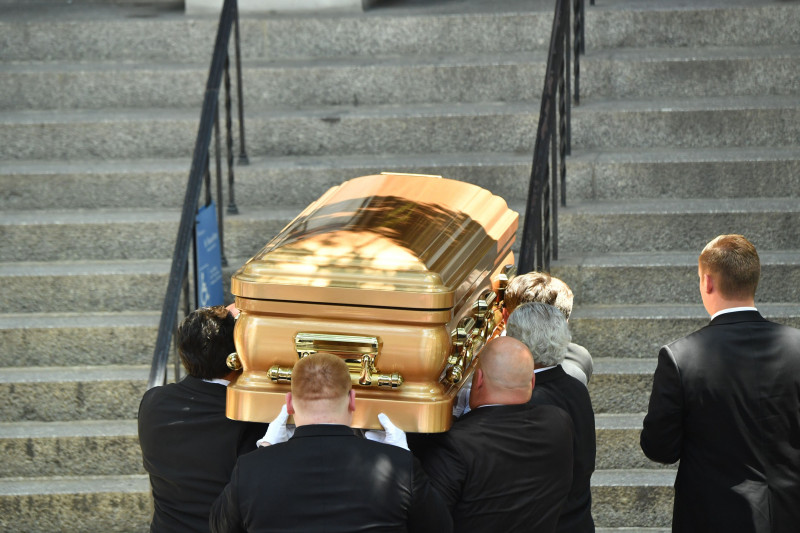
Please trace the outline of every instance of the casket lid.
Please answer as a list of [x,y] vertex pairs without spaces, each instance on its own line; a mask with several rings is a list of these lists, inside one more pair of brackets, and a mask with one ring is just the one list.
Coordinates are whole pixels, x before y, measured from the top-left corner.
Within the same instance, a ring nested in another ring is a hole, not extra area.
[[400,308],[429,309],[450,309],[459,298],[458,292],[471,286],[479,276],[493,270],[510,249],[518,225],[518,214],[508,208],[505,200],[475,185],[433,176],[398,174],[383,174],[355,178],[330,189],[301,213],[233,276],[231,290],[239,298]]

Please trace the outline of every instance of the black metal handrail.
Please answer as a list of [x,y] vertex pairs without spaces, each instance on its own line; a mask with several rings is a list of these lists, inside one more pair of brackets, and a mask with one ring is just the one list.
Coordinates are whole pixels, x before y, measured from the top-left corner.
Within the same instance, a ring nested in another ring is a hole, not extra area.
[[[239,118],[240,164],[247,164],[245,141],[242,90],[241,61],[237,0],[225,0],[222,9],[206,86],[200,121],[183,205],[166,294],[164,299],[157,338],[148,383],[148,389],[166,383],[166,370],[182,292],[184,295],[184,315],[192,307],[189,303],[188,262],[190,246],[193,242],[196,214],[203,186],[206,192],[204,205],[209,205],[212,200],[210,161],[210,146],[213,132],[215,136],[214,146],[216,169],[217,218],[219,229],[219,241],[222,252],[223,265],[225,264],[222,186],[221,143],[219,108],[219,94],[223,76],[225,81],[225,118],[229,196],[228,213],[238,212],[234,199],[233,144],[228,44],[233,30],[235,41],[235,55],[238,85],[237,89]],[[176,362],[175,376],[179,374],[179,366]]]
[[[550,261],[558,258],[558,205],[566,206],[566,157],[571,151],[571,93],[577,106],[580,101],[580,54],[584,52],[584,0],[573,0],[572,5],[575,41],[571,42],[570,13],[570,0],[557,0],[555,9],[543,91],[531,171],[518,270],[523,273],[534,270],[550,271]],[[574,57],[574,94],[570,89],[570,55]]]

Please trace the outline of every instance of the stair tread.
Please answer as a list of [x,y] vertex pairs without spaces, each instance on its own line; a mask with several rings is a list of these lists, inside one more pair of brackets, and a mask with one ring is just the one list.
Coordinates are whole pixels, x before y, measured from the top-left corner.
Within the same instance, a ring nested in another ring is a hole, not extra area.
[[6,313],[0,314],[0,330],[28,329],[39,328],[63,328],[67,327],[80,329],[85,328],[108,327],[137,327],[158,325],[161,312],[154,310],[150,311],[96,312],[65,313],[61,312],[43,313]]
[[[362,155],[358,154],[348,155],[333,154],[324,156],[255,156],[251,157],[248,165],[235,165],[234,174],[255,172],[259,169],[282,169],[372,167],[384,165],[389,172],[392,166],[467,166],[503,163],[508,164],[530,164],[530,155],[504,152],[470,152],[466,153],[425,153]],[[181,158],[166,159],[152,158],[96,160],[91,159],[66,161],[54,160],[5,160],[0,170],[0,175],[49,174],[79,173],[84,174],[131,173],[146,173],[156,171],[189,172],[191,158]]]
[[604,200],[581,201],[569,204],[561,209],[561,214],[596,215],[633,214],[694,214],[796,212],[800,212],[800,203],[797,198],[780,197],[780,198],[759,197],[757,198],[662,198],[640,199]]
[[99,381],[118,381],[141,380],[146,381],[149,375],[150,365],[107,365],[103,366],[39,367],[5,367],[0,374],[0,383],[53,383]]
[[620,112],[707,112],[714,111],[776,109],[786,108],[797,109],[797,95],[747,95],[745,96],[708,96],[685,98],[654,97],[645,99],[637,99],[631,98],[615,99],[596,97],[582,99],[580,106],[573,106],[573,113],[575,117],[585,113],[615,111]]
[[676,471],[671,469],[616,469],[612,470],[595,470],[592,476],[591,483],[592,487],[607,486],[616,486],[631,487],[635,486],[668,487],[672,487],[676,476]]
[[[570,319],[605,318],[653,318],[657,319],[664,318],[709,318],[708,314],[704,309],[698,295],[698,302],[694,304],[630,304],[626,303],[609,305],[603,304],[583,304],[576,306],[571,315]],[[800,303],[774,303],[757,301],[756,306],[767,318],[771,315],[778,316],[797,316],[800,312]]]
[[79,476],[57,476],[26,478],[0,478],[0,495],[9,496],[41,495],[52,494],[91,493],[120,492],[127,493],[150,492],[149,476],[140,474],[131,475]]
[[137,420],[82,420],[78,423],[71,421],[39,422],[35,421],[7,422],[0,422],[0,439],[54,438],[66,438],[116,436],[138,436]]
[[[676,252],[631,252],[590,254],[590,253],[569,253],[560,254],[559,259],[553,262],[553,267],[579,265],[583,267],[648,267],[671,266],[683,267],[690,266],[697,266],[698,252],[694,251]],[[761,265],[800,265],[800,249],[798,250],[783,250],[765,251],[759,254]]]

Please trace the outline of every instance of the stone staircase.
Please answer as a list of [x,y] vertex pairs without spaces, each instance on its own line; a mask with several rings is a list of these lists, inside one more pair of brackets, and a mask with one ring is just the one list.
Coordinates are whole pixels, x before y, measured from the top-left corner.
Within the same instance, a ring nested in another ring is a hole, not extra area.
[[[217,22],[214,17],[189,17],[168,0],[133,4],[4,0],[0,5],[0,318],[0,526],[3,531],[146,531],[152,505],[136,438],[136,410],[146,382]],[[599,531],[663,531],[670,525],[673,468],[651,464],[637,448],[658,346],[700,327],[707,320],[696,292],[696,256],[707,240],[720,233],[743,232],[760,250],[764,268],[757,303],[767,317],[800,327],[800,6],[797,2],[697,0],[691,8],[678,0],[602,0],[587,9],[587,54],[582,62],[582,106],[573,109],[573,155],[568,162],[569,207],[561,211],[561,259],[552,267],[577,293],[572,333],[596,358],[590,389],[597,415],[598,469],[593,478],[594,514]],[[522,213],[553,9],[551,1],[495,0],[409,2],[380,6],[364,14],[247,16],[241,19],[249,167],[236,167],[238,216],[226,218],[226,253],[233,269],[253,254],[304,206],[341,180],[385,170],[435,173],[485,186]]]

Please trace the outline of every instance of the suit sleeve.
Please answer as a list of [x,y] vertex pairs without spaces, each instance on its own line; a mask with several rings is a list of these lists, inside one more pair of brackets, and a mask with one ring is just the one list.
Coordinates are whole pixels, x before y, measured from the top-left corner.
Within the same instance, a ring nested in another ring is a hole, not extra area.
[[453,525],[450,513],[440,495],[432,486],[419,461],[413,457],[413,480],[412,495],[407,526],[408,532],[437,533],[449,533],[453,531]]
[[679,370],[673,354],[666,345],[659,351],[657,368],[655,372],[648,410],[643,422],[643,428],[640,438],[640,445],[645,455],[653,461],[670,464],[679,460],[681,455],[683,431],[683,409],[684,405],[683,392]]
[[246,533],[239,510],[238,488],[238,462],[233,471],[231,479],[222,492],[212,505],[209,517],[209,524],[211,533]]
[[434,487],[442,497],[449,511],[452,512],[456,504],[460,499],[467,472],[463,461],[457,452],[454,446],[450,445],[450,441],[445,433],[433,443],[425,455],[422,464]]

